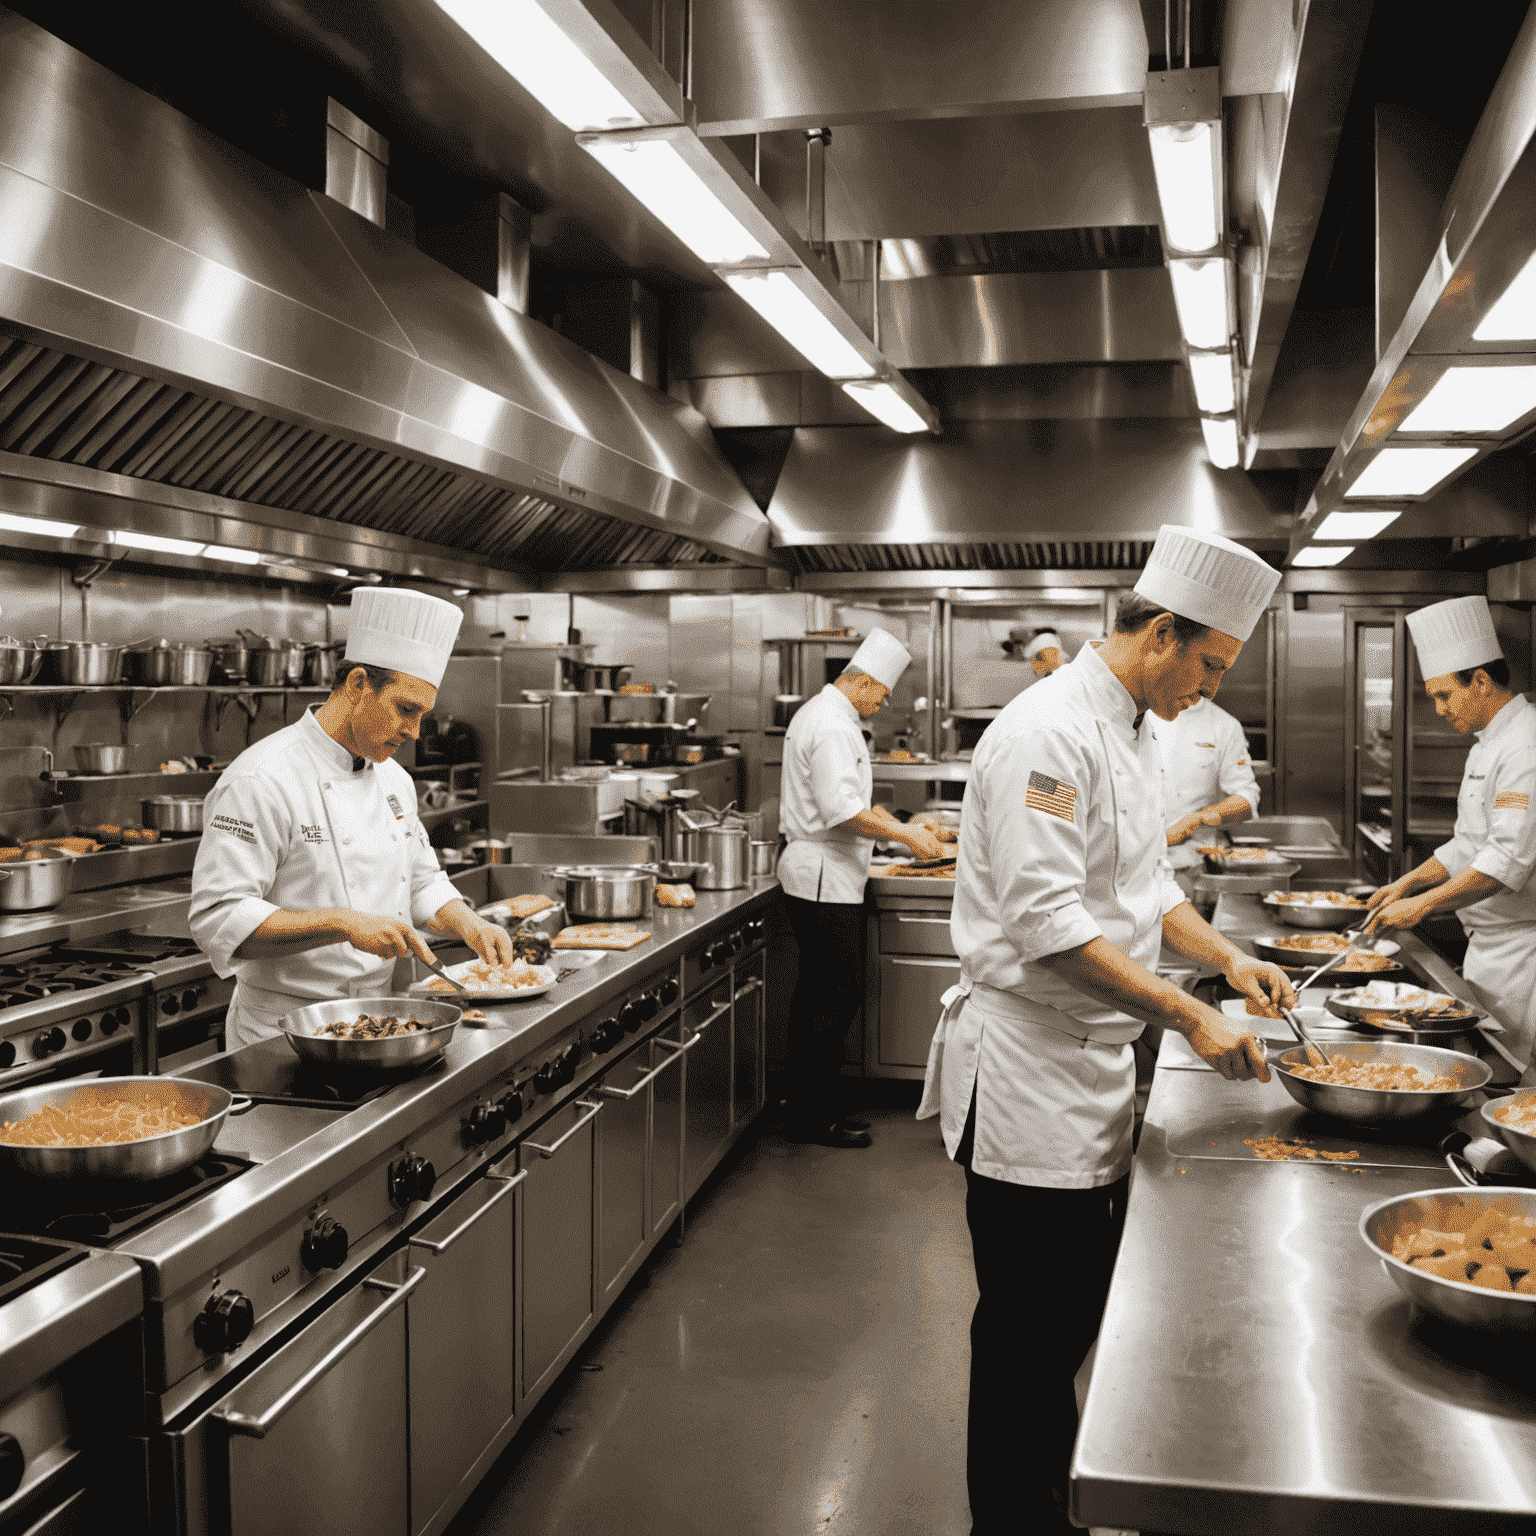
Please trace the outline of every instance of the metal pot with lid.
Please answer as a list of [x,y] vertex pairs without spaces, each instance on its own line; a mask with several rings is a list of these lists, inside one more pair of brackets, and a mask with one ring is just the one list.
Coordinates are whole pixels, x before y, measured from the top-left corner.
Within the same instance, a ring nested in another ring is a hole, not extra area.
[[656,877],[651,867],[619,865],[554,866],[546,873],[565,882],[565,905],[568,917],[573,921],[603,921],[640,918],[649,914]]
[[208,682],[215,655],[210,647],[182,643],[174,645],[164,637],[157,642],[136,643],[125,648],[123,670],[126,681],[144,686],[202,686]]

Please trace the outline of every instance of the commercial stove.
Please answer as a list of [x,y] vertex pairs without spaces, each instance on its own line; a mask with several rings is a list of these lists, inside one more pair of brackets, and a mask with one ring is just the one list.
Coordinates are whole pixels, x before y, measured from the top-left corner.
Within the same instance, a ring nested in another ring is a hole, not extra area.
[[148,971],[128,957],[60,944],[9,955],[0,964],[0,1093],[23,1084],[82,1072],[141,1073],[151,1070],[146,1011],[153,979]]

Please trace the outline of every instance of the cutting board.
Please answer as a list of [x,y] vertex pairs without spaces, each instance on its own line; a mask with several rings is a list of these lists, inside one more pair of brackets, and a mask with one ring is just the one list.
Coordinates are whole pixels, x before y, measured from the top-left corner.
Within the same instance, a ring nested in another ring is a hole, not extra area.
[[573,926],[561,930],[551,943],[554,949],[585,949],[628,950],[649,939],[651,934],[632,925],[608,925],[595,924]]

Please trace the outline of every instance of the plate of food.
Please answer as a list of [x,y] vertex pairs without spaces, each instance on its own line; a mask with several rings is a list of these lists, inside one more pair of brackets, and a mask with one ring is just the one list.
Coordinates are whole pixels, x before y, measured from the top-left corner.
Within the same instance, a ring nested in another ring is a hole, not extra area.
[[1329,1011],[1350,1022],[1386,1029],[1416,1032],[1456,1032],[1481,1020],[1485,1016],[1463,1001],[1451,995],[1433,992],[1414,983],[1376,980],[1362,986],[1331,993],[1325,1002]]
[[[551,965],[530,965],[524,960],[514,960],[511,965],[497,966],[478,959],[443,968],[444,975],[460,982],[475,1001],[498,1001],[525,1000],[544,995],[557,983],[560,973]],[[456,989],[440,977],[434,976],[412,985],[408,990],[411,996],[426,996],[438,1000],[451,1000],[460,996]]]
[[1301,928],[1339,930],[1356,926],[1365,920],[1367,913],[1366,903],[1361,897],[1344,892],[1328,890],[1324,891],[1273,891],[1264,894],[1261,899],[1263,905],[1271,910],[1280,921],[1290,926]]
[[1375,950],[1355,948],[1341,934],[1295,932],[1255,936],[1251,941],[1258,957],[1286,968],[1296,980],[1343,950],[1345,956],[1326,974],[1329,982],[1357,977],[1367,981],[1376,976],[1403,974],[1401,962],[1396,959],[1401,947],[1394,941],[1378,941]]
[[1293,873],[1300,867],[1268,847],[1232,847],[1212,845],[1200,845],[1199,850],[1209,862],[1218,866],[1218,872],[1237,873],[1254,873],[1286,871]]
[[902,749],[896,749],[872,760],[876,763],[893,764],[903,764],[926,763],[931,761],[929,754],[920,752],[915,753]]

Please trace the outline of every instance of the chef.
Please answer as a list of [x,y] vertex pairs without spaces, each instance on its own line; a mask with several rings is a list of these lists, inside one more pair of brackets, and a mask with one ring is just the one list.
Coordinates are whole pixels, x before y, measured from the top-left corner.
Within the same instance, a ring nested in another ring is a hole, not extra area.
[[865,1125],[843,1115],[839,1090],[843,1040],[863,997],[861,933],[864,894],[875,837],[905,844],[917,858],[941,857],[946,849],[926,827],[901,823],[887,809],[872,807],[872,769],[860,722],[882,708],[912,658],[890,633],[876,628],[864,640],[842,674],[796,712],[785,736],[781,785],[780,829],[787,840],[777,871],[799,952],[799,974],[790,1004],[786,1067],[790,1133],[834,1147],[866,1147],[872,1144]]
[[1530,801],[1536,782],[1536,710],[1510,687],[1511,678],[1485,597],[1468,596],[1438,603],[1407,616],[1426,690],[1438,713],[1459,732],[1477,736],[1465,765],[1452,837],[1426,861],[1371,896],[1369,906],[1378,912],[1377,929],[1410,928],[1432,913],[1457,911],[1469,939],[1462,973],[1483,1006],[1505,1028],[1502,1044],[1525,1070],[1524,1082],[1536,1081],[1531,1064],[1536,1031],[1536,833]]
[[451,603],[413,591],[377,589],[354,593],[346,654],[334,690],[324,705],[238,755],[205,801],[205,829],[194,869],[190,921],[192,933],[220,976],[237,978],[226,1024],[226,1048],[237,1049],[278,1033],[282,1015],[317,1001],[389,995],[395,961],[408,954],[433,958],[416,925],[459,936],[484,960],[509,964],[514,956],[507,933],[477,917],[439,867],[417,813],[413,780],[392,758],[431,709],[463,615]]
[[967,1211],[979,1297],[972,1324],[967,1474],[975,1535],[1068,1532],[1067,1472],[1077,1421],[1073,1380],[1098,1330],[1123,1216],[1132,1150],[1134,1071],[1131,1043],[1147,1022],[1178,1031],[1199,1057],[1229,1079],[1269,1079],[1262,1046],[1247,1025],[1206,1005],[1155,974],[1160,942],[1213,967],[1267,1015],[1295,998],[1280,968],[1255,961],[1198,917],[1168,872],[1159,751],[1151,726],[1215,694],[1279,581],[1279,573],[1241,547],[1213,535],[1165,525],[1133,594],[1120,603],[1112,635],[1013,700],[980,738],[967,787],[951,933],[962,968],[935,1033],[919,1117],[939,1113],[946,1151],[967,1169]]
[[1200,829],[1232,824],[1258,813],[1260,794],[1243,729],[1237,719],[1209,698],[1202,698],[1171,722],[1159,721],[1153,724],[1163,763],[1163,792],[1169,823],[1166,834],[1170,864],[1176,871],[1198,867],[1202,857],[1197,850]]
[[1059,636],[1051,629],[1037,630],[1025,645],[1022,652],[1023,658],[1029,662],[1037,678],[1044,678],[1065,664],[1066,658]]

